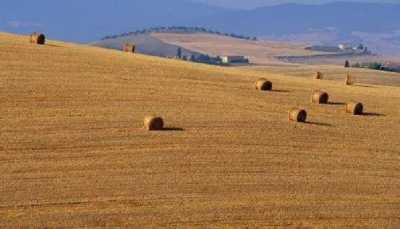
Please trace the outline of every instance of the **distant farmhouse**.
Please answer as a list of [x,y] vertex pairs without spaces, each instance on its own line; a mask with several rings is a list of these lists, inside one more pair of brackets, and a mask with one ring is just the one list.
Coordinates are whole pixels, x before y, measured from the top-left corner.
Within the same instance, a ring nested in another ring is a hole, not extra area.
[[339,43],[338,48],[343,51],[349,50],[352,50],[353,48],[353,47],[347,44],[340,44]]
[[223,65],[227,65],[242,64],[249,64],[249,59],[247,57],[243,56],[221,56],[220,58]]
[[189,57],[184,56],[178,59],[180,59],[190,61],[192,62],[203,63],[214,65],[232,66],[235,65],[247,65],[249,64],[249,60],[247,57],[243,56],[220,56],[214,57],[207,55],[202,54],[198,55],[193,55]]
[[352,46],[348,44],[339,44],[338,46],[341,51],[352,51],[358,53],[368,53],[368,48],[362,44],[359,44],[355,46]]
[[337,53],[356,54],[354,55],[367,54],[365,55],[371,54],[371,53],[365,45],[361,44],[354,45],[348,44],[343,43],[336,46],[322,45],[318,45],[307,47],[306,50],[317,51],[322,52]]
[[247,57],[243,56],[217,56],[215,57],[207,55],[206,54],[194,53],[190,55],[183,55],[183,50],[180,46],[179,48],[178,46],[176,56],[172,58],[178,59],[182,59],[181,60],[207,64],[216,65],[222,65],[226,66],[237,65],[245,65],[249,64],[249,60]]

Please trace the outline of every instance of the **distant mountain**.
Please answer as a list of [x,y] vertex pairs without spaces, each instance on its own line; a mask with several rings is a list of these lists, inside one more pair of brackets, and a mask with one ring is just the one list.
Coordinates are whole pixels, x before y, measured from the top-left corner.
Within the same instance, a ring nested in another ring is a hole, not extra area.
[[285,4],[260,8],[252,10],[230,10],[206,5],[188,0],[170,0],[166,1],[156,0],[116,0],[112,1],[106,0],[42,0],[38,1],[26,0],[15,0],[0,4],[0,30],[21,33],[28,33],[32,31],[43,31],[52,38],[65,40],[85,42],[95,41],[109,34],[117,34],[157,26],[199,26],[225,32],[243,34],[250,36],[284,36],[298,34],[332,31],[339,35],[348,36],[354,32],[371,33],[390,33],[394,31],[400,31],[400,4],[379,3],[341,2],[317,5]]
[[400,30],[400,4],[378,3],[337,2],[327,4],[317,5],[286,4],[260,8],[253,10],[227,12],[222,15],[216,15],[212,18],[207,18],[214,23],[205,22],[206,25],[211,24],[214,29],[232,30],[255,36],[274,35],[281,35],[322,31],[338,31],[342,33],[350,33],[354,31],[373,33],[385,33]]
[[[324,4],[337,1],[338,0],[266,0],[246,0],[248,1],[234,0],[193,0],[191,1],[198,2],[206,3],[208,4],[227,8],[240,9],[251,9],[268,6],[278,5],[290,3],[295,3],[293,2],[304,4]],[[397,3],[400,1],[396,0],[345,0],[348,2],[368,2],[389,3]]]
[[109,34],[116,34],[154,26],[185,25],[190,25],[194,24],[193,20],[201,18],[207,18],[211,16],[225,13],[227,10],[215,7],[210,7],[204,4],[192,2],[188,0],[170,0],[166,1],[156,0],[73,0],[42,0],[38,1],[26,0],[6,0],[6,3],[2,2],[0,8],[0,30],[5,31],[19,33],[29,33],[36,30],[44,32],[52,38],[64,40],[85,42],[94,41]]

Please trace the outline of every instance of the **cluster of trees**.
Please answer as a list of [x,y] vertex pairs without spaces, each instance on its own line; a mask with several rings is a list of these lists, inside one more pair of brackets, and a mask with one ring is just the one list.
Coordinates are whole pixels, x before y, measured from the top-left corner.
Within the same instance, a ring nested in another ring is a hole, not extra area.
[[376,62],[373,62],[369,63],[356,63],[352,65],[352,67],[357,68],[365,68],[377,70],[382,70],[384,69],[384,65],[381,63]]
[[351,67],[356,68],[365,68],[370,69],[383,71],[396,72],[400,72],[400,66],[395,67],[391,66],[385,66],[385,64],[377,62],[371,62],[367,63],[356,63],[351,65]]
[[258,37],[253,37],[231,33],[224,33],[219,31],[208,29],[201,27],[197,27],[175,26],[171,26],[169,27],[154,27],[146,29],[139,30],[131,32],[128,32],[116,35],[111,35],[103,37],[102,40],[112,39],[129,36],[134,35],[147,34],[156,32],[160,33],[164,32],[165,33],[169,32],[170,33],[205,33],[214,34],[218,35],[231,37],[239,39],[249,40],[253,40],[256,41]]

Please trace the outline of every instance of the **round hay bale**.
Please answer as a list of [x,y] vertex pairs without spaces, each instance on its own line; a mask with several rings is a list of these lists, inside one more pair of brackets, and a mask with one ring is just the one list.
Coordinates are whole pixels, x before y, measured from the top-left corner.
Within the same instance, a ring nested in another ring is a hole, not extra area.
[[315,79],[320,80],[324,77],[323,76],[322,72],[320,72],[318,71],[315,76]]
[[315,91],[312,96],[312,103],[321,104],[327,104],[329,99],[329,97],[328,93],[321,91]]
[[272,82],[265,79],[265,78],[261,78],[256,81],[256,85],[255,85],[257,90],[266,91],[271,91],[272,89]]
[[363,114],[363,110],[364,108],[362,103],[356,102],[350,102],[346,104],[346,112],[349,113],[353,114],[354,115],[361,115]]
[[299,122],[306,122],[307,116],[307,112],[305,110],[301,109],[293,109],[289,111],[289,119],[290,121]]
[[134,44],[129,43],[125,43],[123,46],[123,51],[126,52],[135,53],[136,47],[136,45]]
[[353,79],[350,73],[347,73],[345,81],[345,85],[353,85],[354,83]]
[[163,130],[164,126],[164,122],[162,118],[157,116],[146,116],[144,119],[144,128],[149,131],[159,130]]
[[34,32],[34,33],[31,34],[30,38],[30,42],[34,44],[44,45],[45,43],[46,38],[44,34]]

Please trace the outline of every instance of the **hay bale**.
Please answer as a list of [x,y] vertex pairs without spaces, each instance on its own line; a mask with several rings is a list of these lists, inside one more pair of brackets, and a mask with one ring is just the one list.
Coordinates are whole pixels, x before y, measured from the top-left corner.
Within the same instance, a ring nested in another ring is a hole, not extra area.
[[34,32],[34,33],[31,34],[30,39],[30,43],[41,45],[44,45],[45,43],[46,38],[44,34]]
[[265,91],[269,91],[272,90],[272,82],[265,79],[265,78],[261,78],[256,81],[256,85],[255,85],[257,90]]
[[322,73],[318,71],[315,76],[315,79],[320,80],[323,78],[323,74]]
[[307,116],[307,112],[305,110],[301,109],[293,109],[289,111],[289,121],[302,122],[306,122]]
[[146,116],[144,119],[144,128],[149,131],[159,130],[163,130],[164,126],[164,122],[162,118],[157,116]]
[[125,43],[123,46],[123,51],[126,52],[135,53],[136,47],[136,45],[134,44],[129,43]]
[[321,104],[327,104],[329,99],[329,97],[328,93],[321,91],[317,90],[319,91],[315,91],[312,96],[312,103]]
[[346,86],[347,85],[353,85],[354,83],[352,79],[352,77],[350,73],[347,73],[345,81]]
[[363,114],[363,110],[364,108],[362,103],[356,102],[350,102],[346,104],[346,112],[349,113],[353,114],[354,115],[361,115]]

